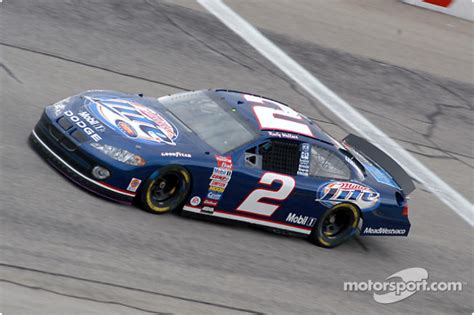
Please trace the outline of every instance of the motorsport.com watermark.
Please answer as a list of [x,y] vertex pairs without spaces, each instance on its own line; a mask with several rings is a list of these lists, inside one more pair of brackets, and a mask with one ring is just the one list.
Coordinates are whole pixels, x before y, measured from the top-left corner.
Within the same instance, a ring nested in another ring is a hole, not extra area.
[[463,287],[463,283],[459,281],[445,282],[429,282],[427,269],[421,268],[408,268],[395,273],[386,278],[384,281],[372,281],[372,280],[357,282],[344,282],[344,291],[353,292],[366,292],[368,291],[373,292],[373,297],[376,302],[383,304],[388,304],[397,302],[405,299],[419,291],[432,292],[451,292],[462,291]]

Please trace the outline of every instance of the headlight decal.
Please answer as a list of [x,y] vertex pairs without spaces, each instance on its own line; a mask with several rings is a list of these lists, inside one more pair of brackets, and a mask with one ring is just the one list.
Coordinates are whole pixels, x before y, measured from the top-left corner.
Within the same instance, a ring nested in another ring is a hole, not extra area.
[[113,146],[105,144],[98,143],[93,141],[90,145],[104,154],[112,158],[113,159],[126,164],[134,166],[145,166],[145,160],[140,156],[130,152],[124,149],[117,148]]

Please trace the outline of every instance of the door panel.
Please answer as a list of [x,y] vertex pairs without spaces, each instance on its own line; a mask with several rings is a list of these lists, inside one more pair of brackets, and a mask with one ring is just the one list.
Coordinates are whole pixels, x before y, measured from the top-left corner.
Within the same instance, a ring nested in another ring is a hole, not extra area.
[[318,186],[317,180],[306,176],[292,175],[245,166],[245,159],[241,156],[233,171],[232,178],[226,190],[225,197],[220,204],[219,210],[234,216],[234,219],[246,221],[249,217],[265,224],[271,222],[279,224],[278,228],[289,229],[296,227],[298,232],[305,232],[310,231],[320,213],[316,198],[315,190]]
[[[281,206],[281,202],[287,200],[295,188],[296,184],[294,177],[287,175],[271,172],[266,172],[262,174],[257,186],[261,186],[253,190],[235,210],[270,217]],[[280,183],[279,189],[275,190],[269,189],[275,183]]]

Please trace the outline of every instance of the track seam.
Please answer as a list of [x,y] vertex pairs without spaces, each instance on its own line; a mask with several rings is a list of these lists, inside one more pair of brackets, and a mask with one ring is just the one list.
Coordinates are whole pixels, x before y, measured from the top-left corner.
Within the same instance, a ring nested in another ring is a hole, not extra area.
[[[96,284],[124,289],[139,292],[170,298],[172,298],[189,302],[213,306],[215,307],[238,311],[253,314],[265,314],[263,313],[252,310],[240,308],[222,304],[210,302],[189,298],[174,295],[165,293],[159,292],[143,289],[138,288],[130,287],[123,285],[106,282],[98,280],[84,278],[70,275],[52,272],[21,266],[4,263],[0,263],[0,266],[33,272],[59,277],[72,279]],[[5,281],[4,279],[0,279],[0,281]]]
[[38,54],[49,57],[89,67],[101,70],[123,76],[127,77],[141,80],[161,85],[184,91],[191,91],[191,89],[176,85],[160,81],[154,80],[139,76],[126,73],[111,69],[91,64],[61,56],[46,52],[26,47],[11,44],[3,42],[0,42],[0,45],[25,51]]
[[5,279],[0,279],[0,282],[8,283],[30,289],[43,291],[54,294],[72,298],[94,302],[104,304],[109,304],[121,306],[137,310],[148,313],[156,314],[161,315],[166,315],[171,313],[165,313],[146,309],[114,301],[102,300],[81,296],[69,294],[49,289],[37,286],[33,286]]

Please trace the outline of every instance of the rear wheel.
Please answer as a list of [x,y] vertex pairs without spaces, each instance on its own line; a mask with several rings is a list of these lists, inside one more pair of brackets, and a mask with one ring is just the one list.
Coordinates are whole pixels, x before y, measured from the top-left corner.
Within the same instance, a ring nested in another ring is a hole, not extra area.
[[341,244],[351,238],[356,234],[360,218],[360,213],[355,205],[343,203],[345,204],[339,204],[327,210],[318,220],[309,237],[310,241],[319,246],[329,248],[335,247]]
[[161,214],[180,209],[186,198],[189,192],[191,184],[191,178],[187,170],[179,166],[167,166],[154,173],[147,181],[141,193],[141,205],[146,211],[157,214]]

